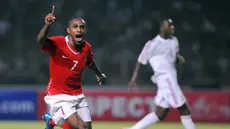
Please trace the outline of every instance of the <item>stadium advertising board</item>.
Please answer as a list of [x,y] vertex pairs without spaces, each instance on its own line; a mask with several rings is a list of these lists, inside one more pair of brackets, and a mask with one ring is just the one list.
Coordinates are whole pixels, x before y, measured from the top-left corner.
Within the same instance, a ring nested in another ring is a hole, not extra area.
[[[152,92],[136,92],[114,91],[86,91],[85,93],[94,121],[136,121],[140,119],[146,115],[146,114],[155,110],[154,97],[156,93]],[[229,98],[229,94],[224,92],[185,92],[185,96],[186,96],[189,104],[192,111],[192,116],[194,121],[201,122],[229,122],[230,116]],[[180,121],[178,110],[172,109],[167,117],[165,121]],[[39,105],[45,105],[43,98],[45,93],[40,93],[40,101]],[[47,108],[45,107],[42,111],[38,111],[43,114]]]
[[[185,94],[187,98],[189,104],[192,111],[192,116],[195,121],[202,122],[230,122],[230,115],[229,98],[229,94],[225,92],[186,92]],[[177,114],[179,115],[179,114],[176,110],[172,110],[169,115],[167,119],[168,120],[172,121],[176,121],[180,120],[178,118],[180,117],[175,118],[176,113]]]
[[1,90],[0,93],[0,120],[36,120],[37,104],[37,96],[36,91],[22,90]]
[[38,98],[37,96],[38,100],[38,104],[39,108],[37,112],[37,118],[38,120],[42,120],[42,116],[47,110],[48,112],[47,108],[48,108],[44,101],[44,96],[47,94],[44,92],[38,92]]

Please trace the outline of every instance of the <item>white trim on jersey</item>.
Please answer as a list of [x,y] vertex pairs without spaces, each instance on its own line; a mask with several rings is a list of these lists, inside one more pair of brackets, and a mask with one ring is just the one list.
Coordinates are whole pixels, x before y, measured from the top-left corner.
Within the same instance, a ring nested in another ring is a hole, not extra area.
[[144,65],[146,65],[147,64],[150,57],[150,54],[153,50],[152,51],[153,47],[152,49],[153,44],[152,46],[153,43],[152,42],[154,41],[150,40],[149,41],[145,43],[145,45],[142,50],[138,58],[138,62]]
[[48,90],[48,95],[50,95],[50,91],[49,90],[51,86],[52,82],[52,77],[49,81],[47,89],[48,89],[47,92]]
[[79,54],[79,52],[74,52],[76,51],[72,50],[71,46],[70,48],[68,41],[69,42],[68,36],[66,36],[65,39],[67,46],[72,53],[76,55],[77,54]]

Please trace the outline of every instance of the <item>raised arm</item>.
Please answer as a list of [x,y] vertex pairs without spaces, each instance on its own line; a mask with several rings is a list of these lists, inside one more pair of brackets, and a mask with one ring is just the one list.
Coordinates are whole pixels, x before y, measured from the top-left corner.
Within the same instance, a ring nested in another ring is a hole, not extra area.
[[37,42],[41,44],[46,44],[52,42],[46,37],[48,36],[48,32],[50,27],[54,22],[56,18],[55,19],[54,12],[55,8],[53,5],[52,10],[52,12],[48,14],[45,18],[45,24],[44,26],[39,33],[37,37]]

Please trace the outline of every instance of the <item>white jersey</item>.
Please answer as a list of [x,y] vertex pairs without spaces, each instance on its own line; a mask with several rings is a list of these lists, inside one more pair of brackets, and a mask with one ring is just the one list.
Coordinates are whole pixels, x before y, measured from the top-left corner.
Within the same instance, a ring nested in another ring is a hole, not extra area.
[[164,39],[158,35],[152,40],[147,42],[142,50],[141,54],[139,55],[138,62],[144,65],[146,65],[148,61],[149,62],[156,76],[164,74],[172,74],[176,75],[176,70],[175,66],[176,60],[176,56],[179,51],[179,45],[178,41],[176,37],[172,37],[171,39]]
[[155,98],[155,104],[159,106],[165,108],[169,108],[171,107],[176,108],[181,107],[185,102],[186,104],[186,100],[180,87],[177,80],[177,74],[175,66],[176,60],[176,56],[179,51],[179,45],[178,41],[176,37],[172,37],[171,39],[163,39],[158,35],[152,40],[147,42],[142,50],[141,54],[139,55],[138,62],[144,65],[148,62],[149,62],[153,69],[154,73],[154,74],[151,78],[152,82],[157,84],[158,90],[157,89],[157,94]]

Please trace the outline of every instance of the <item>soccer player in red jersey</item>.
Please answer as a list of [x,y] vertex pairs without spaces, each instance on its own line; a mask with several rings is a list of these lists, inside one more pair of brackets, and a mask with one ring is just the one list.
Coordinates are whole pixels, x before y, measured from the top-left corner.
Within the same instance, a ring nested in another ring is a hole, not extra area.
[[86,32],[86,24],[84,20],[80,18],[75,18],[69,21],[68,27],[66,30],[68,34],[67,36],[59,36],[47,37],[49,28],[53,24],[55,20],[54,11],[54,5],[51,13],[45,17],[45,24],[39,34],[37,38],[37,42],[41,44],[43,52],[48,52],[50,56],[50,75],[49,82],[47,88],[47,94],[44,99],[47,104],[50,108],[50,116],[47,112],[44,116],[46,123],[46,129],[52,129],[55,125],[60,126],[65,129],[77,128],[82,129],[91,129],[91,118],[89,109],[82,88],[81,76],[84,68],[87,67],[91,69],[95,72],[99,85],[103,84],[106,78],[106,76],[100,71],[95,62],[91,46],[87,41],[83,40],[83,38]]

